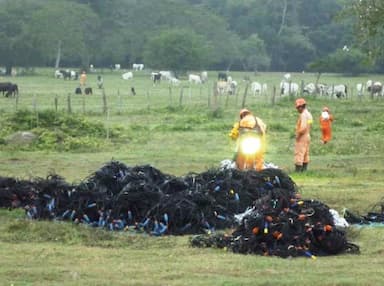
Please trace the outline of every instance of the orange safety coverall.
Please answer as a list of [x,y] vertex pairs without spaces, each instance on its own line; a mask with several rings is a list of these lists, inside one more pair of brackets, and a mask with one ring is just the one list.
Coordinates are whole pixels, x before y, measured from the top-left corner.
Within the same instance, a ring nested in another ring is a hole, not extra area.
[[266,142],[265,138],[266,128],[266,124],[259,118],[251,114],[247,114],[249,115],[244,116],[240,121],[235,123],[229,135],[233,140],[237,139],[241,136],[244,131],[257,129],[261,136],[261,147],[260,151],[255,154],[252,158],[247,158],[238,152],[239,146],[239,141],[237,142],[236,153],[236,164],[239,169],[249,169],[248,165],[253,167],[252,168],[258,171],[263,170],[264,160],[264,156],[266,149]]
[[87,76],[85,72],[83,72],[80,76],[80,85],[84,86],[86,82]]
[[323,111],[321,115],[319,120],[320,122],[320,126],[322,134],[322,141],[324,144],[330,141],[332,137],[332,127],[333,117],[332,115],[325,111]]
[[309,163],[310,159],[309,157],[310,141],[310,134],[311,126],[313,122],[313,118],[310,112],[305,108],[300,114],[296,124],[296,128],[295,133],[296,133],[295,152],[294,157],[295,165],[301,166],[305,163]]

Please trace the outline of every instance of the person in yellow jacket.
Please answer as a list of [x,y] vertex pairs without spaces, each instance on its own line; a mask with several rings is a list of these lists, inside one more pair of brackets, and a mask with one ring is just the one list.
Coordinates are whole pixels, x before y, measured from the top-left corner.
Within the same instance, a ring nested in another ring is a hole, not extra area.
[[[237,140],[237,144],[236,148],[235,159],[237,168],[241,170],[250,169],[254,169],[258,171],[263,170],[264,160],[264,156],[266,149],[266,142],[265,138],[266,130],[266,124],[259,118],[255,116],[247,109],[242,109],[239,114],[240,120],[235,123],[229,135],[233,140]],[[253,146],[251,147],[257,151],[252,154],[246,154],[240,145],[243,139],[252,137],[257,138],[250,143],[259,146]]]
[[295,133],[296,137],[295,146],[294,160],[295,164],[295,172],[302,172],[307,170],[308,165],[310,161],[309,153],[310,149],[310,140],[311,142],[310,132],[313,121],[313,117],[306,107],[306,102],[304,98],[298,98],[295,102],[295,106],[298,112],[299,112],[299,116],[296,125]]

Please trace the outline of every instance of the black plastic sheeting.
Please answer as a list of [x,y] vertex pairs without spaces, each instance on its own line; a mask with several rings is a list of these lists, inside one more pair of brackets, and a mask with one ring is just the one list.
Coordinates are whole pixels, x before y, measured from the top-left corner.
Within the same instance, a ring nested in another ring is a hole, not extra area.
[[[302,200],[292,179],[280,169],[265,169],[259,172],[253,171],[242,171],[226,168],[211,169],[199,174],[191,173],[181,177],[165,174],[150,165],[130,167],[118,161],[111,161],[77,185],[67,183],[63,178],[55,174],[50,174],[44,179],[20,180],[7,177],[0,177],[0,208],[24,208],[28,218],[69,221],[112,230],[125,230],[143,232],[156,236],[194,234],[191,240],[192,246],[206,246],[226,247],[238,253],[252,253],[266,255],[275,255],[283,257],[304,255],[308,256],[334,254],[345,252],[358,252],[358,247],[348,242],[344,231],[336,228],[328,207],[323,203],[312,200]],[[231,235],[221,235],[216,230],[234,229]]]

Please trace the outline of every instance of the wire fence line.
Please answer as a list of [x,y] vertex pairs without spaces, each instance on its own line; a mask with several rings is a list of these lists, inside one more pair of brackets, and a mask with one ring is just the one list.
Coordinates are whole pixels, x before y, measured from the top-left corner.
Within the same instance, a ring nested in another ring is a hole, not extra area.
[[[274,85],[266,91],[260,94],[255,95],[251,88],[250,83],[246,82],[238,86],[232,94],[228,92],[222,94],[218,93],[215,81],[213,84],[196,85],[164,86],[152,86],[147,88],[139,94],[134,95],[123,92],[119,89],[115,90],[100,89],[96,90],[92,95],[69,93],[56,93],[50,94],[24,93],[11,97],[4,97],[1,103],[0,110],[3,112],[12,112],[23,109],[30,110],[36,112],[43,110],[53,110],[57,112],[92,114],[125,114],[137,110],[183,106],[183,107],[196,106],[214,110],[218,108],[244,107],[255,103],[265,105],[273,105],[286,96],[281,95],[280,86]],[[339,100],[374,100],[377,98],[371,93],[359,93],[354,91],[354,89],[347,86],[348,93],[343,97],[339,98],[333,95],[333,90],[329,96],[319,92],[314,93],[309,96]],[[300,96],[308,96],[304,91],[304,82],[302,82],[299,91],[295,94],[290,91],[288,97],[293,98]]]

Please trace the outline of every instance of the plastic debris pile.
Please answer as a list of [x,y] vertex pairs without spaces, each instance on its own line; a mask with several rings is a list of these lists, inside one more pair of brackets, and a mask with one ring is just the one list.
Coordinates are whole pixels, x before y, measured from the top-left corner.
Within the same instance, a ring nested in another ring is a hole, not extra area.
[[363,215],[361,215],[353,211],[346,209],[345,208],[344,213],[343,215],[346,220],[349,224],[362,225],[374,225],[383,224],[384,222],[384,196],[380,201],[371,206],[367,213]]
[[[58,175],[49,175],[46,179],[38,178],[30,181],[4,177],[0,177],[0,207],[12,208],[23,207],[28,218],[70,221],[80,224],[112,230],[131,230],[157,236],[169,234],[174,235],[195,234],[191,241],[192,246],[226,246],[235,252],[277,255],[282,257],[300,255],[336,254],[344,251],[351,250],[352,246],[347,241],[344,231],[336,228],[328,207],[322,203],[310,200],[301,200],[295,184],[289,176],[279,169],[269,168],[260,172],[252,171],[241,171],[229,168],[211,169],[199,174],[193,173],[180,177],[165,174],[150,165],[129,167],[119,161],[110,161],[79,184],[70,184]],[[230,236],[218,235],[215,230],[236,229]]]

